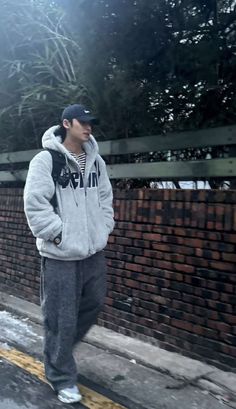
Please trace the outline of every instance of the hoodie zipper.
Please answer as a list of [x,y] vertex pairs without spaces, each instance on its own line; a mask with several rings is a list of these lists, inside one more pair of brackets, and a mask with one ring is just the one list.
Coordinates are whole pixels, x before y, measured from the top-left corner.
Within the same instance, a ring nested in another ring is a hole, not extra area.
[[[78,204],[74,190],[74,187],[72,182],[70,178],[70,187],[72,188],[74,200],[76,204],[77,208],[78,206]],[[68,166],[70,173],[71,175],[71,172],[68,161],[67,155],[65,154],[66,165]]]
[[[76,161],[75,160],[78,169],[79,171],[80,177],[82,177],[83,181],[84,192],[85,196],[85,205],[86,223],[87,228],[88,244],[88,255],[91,255],[92,253],[93,247],[90,239],[89,232],[88,220],[87,209],[87,185],[85,177],[86,173],[86,165],[84,175],[82,173],[78,162]],[[73,185],[72,184],[73,189],[73,193],[76,205],[77,205],[78,208],[78,205],[75,194]]]
[[91,248],[92,250],[92,244],[90,239],[89,230],[88,222],[87,207],[87,185],[85,177],[86,171],[86,165],[85,167],[84,176],[83,173],[82,173],[79,165],[77,162],[77,166],[78,168],[80,173],[80,177],[82,177],[83,181],[84,192],[85,196],[85,205],[86,223],[87,228],[88,246],[88,255],[91,255],[92,253]]
[[86,209],[85,208],[86,212],[86,216],[87,228],[88,238],[89,250],[88,255],[92,255],[94,250],[94,248],[91,241],[89,233],[88,219],[87,212],[87,207],[88,209],[87,202],[87,184],[86,180],[88,181],[88,177],[87,179],[85,179],[86,171],[86,167],[85,170],[85,174],[84,172],[83,182],[85,195]]

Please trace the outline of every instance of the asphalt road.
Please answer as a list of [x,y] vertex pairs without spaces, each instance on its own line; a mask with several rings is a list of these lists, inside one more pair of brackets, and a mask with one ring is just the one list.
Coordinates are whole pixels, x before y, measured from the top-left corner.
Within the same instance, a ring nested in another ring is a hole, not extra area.
[[[1,396],[0,405],[0,409],[54,409],[66,407],[72,407],[71,405],[64,405],[58,401],[52,390],[50,390],[46,384],[40,381],[35,377],[31,376],[29,373],[4,360],[1,360],[0,369]],[[79,404],[73,406],[79,409],[85,408],[84,406]]]

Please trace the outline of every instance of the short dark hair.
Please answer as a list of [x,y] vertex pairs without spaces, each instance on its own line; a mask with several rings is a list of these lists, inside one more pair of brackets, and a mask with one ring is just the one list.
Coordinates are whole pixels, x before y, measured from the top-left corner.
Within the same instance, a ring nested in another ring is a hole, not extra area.
[[[66,135],[66,129],[61,121],[60,124],[58,128],[55,132],[54,131],[55,136],[60,136],[63,143],[65,141]],[[72,126],[73,124],[73,120],[67,120],[69,121]]]

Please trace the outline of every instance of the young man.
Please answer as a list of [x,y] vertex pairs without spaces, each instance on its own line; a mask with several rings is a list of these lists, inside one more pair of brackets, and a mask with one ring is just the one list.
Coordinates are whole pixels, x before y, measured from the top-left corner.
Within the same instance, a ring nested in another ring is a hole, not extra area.
[[[36,239],[37,247],[42,258],[41,281],[41,300],[44,322],[44,347],[45,369],[46,378],[57,394],[59,399],[65,403],[73,403],[81,400],[81,395],[76,384],[77,378],[77,372],[75,362],[73,358],[73,349],[76,343],[80,341],[95,321],[100,310],[103,305],[106,292],[106,264],[103,250],[107,243],[108,237],[114,226],[112,202],[112,190],[106,170],[105,162],[98,153],[98,146],[91,132],[95,118],[91,116],[90,111],[80,104],[67,106],[62,114],[62,125],[52,127],[44,133],[42,140],[43,150],[33,158],[30,164],[24,192],[24,208],[29,226]],[[54,183],[52,176],[53,164],[52,155],[47,149],[55,150],[65,157],[66,165],[62,172],[62,183]],[[50,203],[56,191],[56,206]]]

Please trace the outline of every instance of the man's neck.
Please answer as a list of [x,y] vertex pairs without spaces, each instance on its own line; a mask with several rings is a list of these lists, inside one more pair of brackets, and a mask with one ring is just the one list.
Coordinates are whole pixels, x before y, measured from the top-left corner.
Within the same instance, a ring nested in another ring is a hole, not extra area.
[[63,142],[63,146],[70,152],[72,152],[78,155],[84,152],[84,151],[81,144],[72,142],[73,141],[66,140]]

